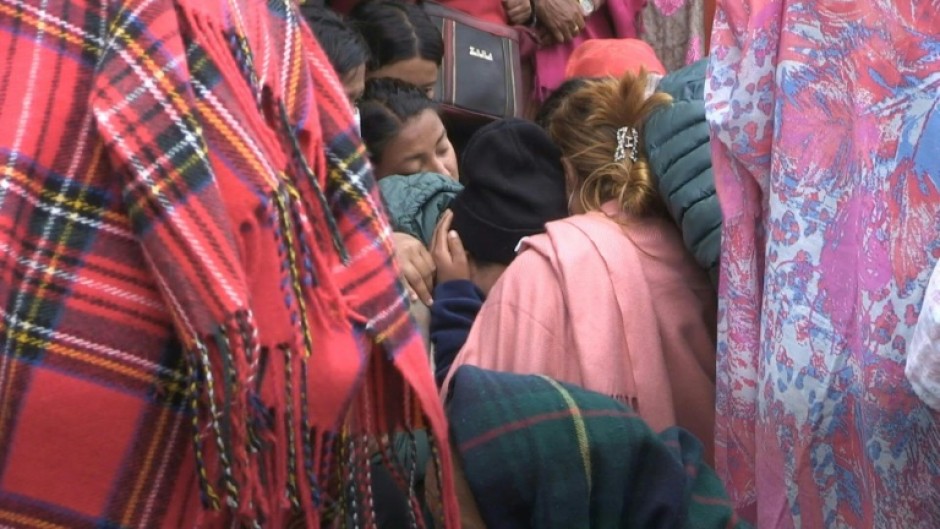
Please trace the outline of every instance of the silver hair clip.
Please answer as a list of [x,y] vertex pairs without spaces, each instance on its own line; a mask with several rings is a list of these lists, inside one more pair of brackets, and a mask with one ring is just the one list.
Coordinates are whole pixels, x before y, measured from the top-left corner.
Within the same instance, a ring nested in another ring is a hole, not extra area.
[[620,127],[617,131],[617,146],[614,158],[614,162],[621,162],[627,158],[626,150],[630,148],[630,160],[637,163],[638,157],[639,138],[637,129],[628,126]]

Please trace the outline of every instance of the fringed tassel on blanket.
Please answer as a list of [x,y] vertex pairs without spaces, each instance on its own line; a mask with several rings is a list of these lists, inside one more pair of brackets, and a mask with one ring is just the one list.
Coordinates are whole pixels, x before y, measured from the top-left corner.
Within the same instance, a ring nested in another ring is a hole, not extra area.
[[[261,356],[260,351],[247,355],[245,327],[236,324],[210,343],[198,343],[190,353],[189,406],[193,414],[194,450],[197,460],[202,502],[207,509],[218,511],[226,508],[237,515],[244,527],[316,526],[339,521],[354,528],[375,528],[377,521],[373,488],[373,463],[379,463],[387,469],[406,498],[412,529],[426,528],[423,504],[416,487],[417,476],[426,469],[420,468],[416,438],[412,430],[424,426],[407,420],[398,436],[405,439],[407,464],[403,464],[390,436],[377,433],[379,426],[365,391],[357,397],[339,435],[329,432],[318,433],[309,423],[307,372],[311,367],[304,355],[294,353],[285,343],[277,347],[276,356],[267,359],[264,372],[283,375],[281,398],[270,402],[267,408],[258,405],[259,388],[276,379],[258,380],[249,375]],[[431,452],[438,484],[442,482],[439,451],[431,437]],[[270,504],[271,498],[283,498],[282,504]],[[299,513],[289,521],[285,518],[289,512]]]
[[[335,266],[350,264],[347,241],[332,207],[326,177],[330,170],[321,137],[301,145],[297,124],[301,114],[308,122],[319,123],[318,104],[299,112],[289,93],[275,93],[257,69],[268,63],[253,56],[250,34],[252,12],[240,13],[238,0],[228,0],[233,26],[221,25],[198,3],[184,9],[184,18],[214,66],[219,68],[233,94],[249,93],[255,106],[244,115],[258,117],[245,127],[258,130],[258,147],[271,163],[260,170],[228,176],[241,187],[241,177],[254,177],[252,192],[264,194],[260,232],[274,238],[280,268],[264,283],[284,301],[285,316],[259,334],[258,320],[247,310],[235,311],[206,337],[206,324],[186,338],[189,374],[189,399],[202,500],[207,508],[232,514],[245,527],[286,527],[289,523],[312,528],[337,525],[371,528],[376,526],[372,465],[375,454],[389,452],[383,456],[400,479],[416,529],[425,527],[420,500],[414,489],[416,473],[425,471],[412,459],[412,468],[401,468],[390,449],[388,432],[424,429],[422,411],[402,373],[422,371],[414,366],[394,366],[392,356],[378,344],[382,338],[357,333],[350,325],[347,302],[331,277]],[[247,291],[222,310],[251,306],[260,293]],[[298,35],[293,34],[284,49],[303,51]],[[298,16],[291,3],[282,0],[287,19]],[[371,196],[357,197],[369,205],[367,217],[374,214]],[[301,77],[307,71],[300,62],[290,69]],[[231,81],[240,77],[247,83],[247,90]],[[178,327],[186,327],[182,313],[177,316]],[[327,62],[317,47],[317,60]],[[440,416],[435,427],[444,430]],[[369,236],[378,241],[379,229]],[[251,284],[253,277],[238,277]],[[264,247],[273,247],[269,236]]]
[[[256,386],[259,368],[260,350],[254,333],[251,315],[247,311],[235,314],[230,323],[219,328],[210,340],[194,340],[188,351],[189,406],[192,417],[194,452],[197,460],[202,502],[209,509],[218,510],[225,506],[254,525],[261,522],[260,514],[272,511],[261,485],[271,479],[263,474],[259,459],[265,449],[264,432],[259,430],[270,428],[270,422],[259,402]],[[268,435],[268,446],[275,439]]]

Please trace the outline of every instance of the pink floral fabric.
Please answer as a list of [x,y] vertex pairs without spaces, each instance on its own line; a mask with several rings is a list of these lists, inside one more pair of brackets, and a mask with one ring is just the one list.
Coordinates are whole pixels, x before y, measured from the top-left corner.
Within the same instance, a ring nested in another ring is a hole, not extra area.
[[915,329],[908,351],[907,363],[905,372],[915,391],[918,395],[927,405],[936,410],[940,410],[940,264],[934,270],[929,283],[922,310]]
[[940,37],[936,2],[871,2],[859,0],[722,0],[718,4],[705,102],[713,136],[713,168],[724,215],[719,316],[716,465],[741,513],[762,529],[895,527],[934,529],[940,526],[940,415],[918,398],[905,375],[905,359],[932,270],[940,254],[940,74]]

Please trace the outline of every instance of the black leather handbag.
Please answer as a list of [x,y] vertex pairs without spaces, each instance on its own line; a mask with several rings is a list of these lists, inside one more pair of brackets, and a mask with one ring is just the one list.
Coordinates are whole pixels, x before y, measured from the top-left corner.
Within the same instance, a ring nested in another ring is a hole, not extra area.
[[524,111],[522,71],[519,46],[520,38],[518,31],[510,27],[479,20],[467,14],[433,2],[424,2],[424,8],[433,21],[441,28],[444,41],[445,53],[435,91],[435,98],[445,113],[457,117],[461,116],[496,119],[522,116]]

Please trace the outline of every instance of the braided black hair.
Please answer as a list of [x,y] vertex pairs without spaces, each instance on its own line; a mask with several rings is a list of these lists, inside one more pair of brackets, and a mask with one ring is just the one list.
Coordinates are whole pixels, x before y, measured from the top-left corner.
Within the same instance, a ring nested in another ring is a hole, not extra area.
[[323,50],[337,74],[341,78],[368,62],[370,56],[368,45],[359,32],[339,15],[327,8],[305,3],[301,8],[302,13],[313,31]]
[[565,81],[547,97],[539,109],[534,121],[544,129],[548,129],[551,119],[556,111],[567,98],[569,96],[588,84],[591,78],[579,77],[575,77]]
[[362,136],[372,161],[376,164],[380,163],[386,145],[399,134],[404,124],[426,110],[436,110],[436,106],[421,88],[400,80],[391,78],[377,78],[367,81],[364,95],[359,105],[361,120]]
[[350,16],[350,20],[367,42],[371,55],[367,70],[374,71],[395,63],[417,57],[434,63],[439,66],[442,62],[444,50],[443,40],[440,29],[436,26],[420,5],[405,2],[398,0],[366,0],[355,7]]

